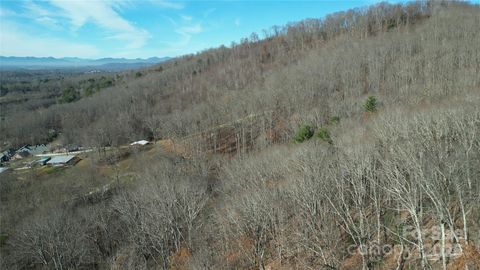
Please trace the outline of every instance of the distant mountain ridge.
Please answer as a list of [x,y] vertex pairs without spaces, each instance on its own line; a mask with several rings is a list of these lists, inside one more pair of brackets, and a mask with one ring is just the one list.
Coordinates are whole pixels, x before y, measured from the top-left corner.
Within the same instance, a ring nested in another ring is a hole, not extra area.
[[172,59],[169,57],[153,57],[145,59],[139,58],[134,59],[120,58],[109,58],[91,59],[72,57],[55,58],[53,57],[27,57],[5,56],[0,56],[0,68],[4,69],[17,68],[35,69],[56,68],[98,68],[103,70],[112,68],[116,70],[121,69],[128,69],[147,66],[163,62]]

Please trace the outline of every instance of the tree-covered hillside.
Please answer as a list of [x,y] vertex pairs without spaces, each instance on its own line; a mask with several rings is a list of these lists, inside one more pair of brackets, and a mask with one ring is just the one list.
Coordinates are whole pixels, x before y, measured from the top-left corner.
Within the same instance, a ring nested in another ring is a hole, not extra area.
[[[99,91],[64,102],[12,112],[2,118],[1,140],[7,145],[48,142],[51,129],[60,135],[55,140],[96,149],[77,166],[65,169],[32,170],[27,173],[12,172],[2,175],[1,186],[2,216],[1,263],[7,269],[479,269],[480,260],[480,6],[461,2],[420,1],[404,4],[381,4],[272,28],[226,47],[216,48],[174,59],[147,69],[117,75],[118,80]],[[156,142],[148,148],[132,148],[125,145],[140,138]]]

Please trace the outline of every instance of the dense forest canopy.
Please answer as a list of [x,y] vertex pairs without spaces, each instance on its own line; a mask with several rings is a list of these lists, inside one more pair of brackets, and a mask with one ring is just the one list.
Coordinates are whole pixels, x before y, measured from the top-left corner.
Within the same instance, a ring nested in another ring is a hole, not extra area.
[[[48,130],[54,129],[65,134],[66,140],[74,136],[77,144],[79,139],[86,145],[92,145],[92,140],[103,145],[119,144],[138,137],[151,137],[160,138],[184,136],[244,117],[252,113],[257,114],[269,110],[290,115],[300,108],[310,108],[312,104],[342,95],[344,99],[354,99],[369,91],[377,92],[395,86],[394,81],[403,80],[387,77],[387,72],[396,73],[397,64],[391,63],[405,56],[413,62],[416,54],[421,55],[422,46],[434,46],[435,32],[423,37],[424,30],[413,29],[433,12],[433,2],[417,2],[406,5],[392,5],[384,3],[368,9],[352,10],[331,15],[323,19],[311,19],[264,31],[262,40],[254,33],[237,44],[232,42],[231,48],[222,47],[172,60],[148,70],[138,72],[133,76],[123,76],[107,80],[111,82],[121,81],[106,91],[72,104],[51,106],[47,109],[21,111],[6,117],[2,125],[3,140],[15,145],[26,143],[38,143],[48,139]],[[88,97],[104,86],[110,86],[103,82],[89,85],[88,80],[72,86],[62,82],[63,92],[60,101],[75,101],[82,96]],[[387,42],[367,54],[368,44],[355,47],[358,42],[367,40],[373,44]],[[288,74],[289,85],[281,84],[277,78]],[[453,25],[434,31],[453,31],[458,29]],[[342,47],[331,53],[323,53],[338,44]],[[384,82],[377,79],[379,69],[383,70]],[[299,89],[308,91],[291,99]],[[410,40],[404,39],[403,34],[411,32]],[[111,125],[104,131],[99,127]],[[41,89],[52,89],[48,84]],[[304,74],[302,69],[311,69]],[[427,48],[435,51],[441,48]],[[324,68],[318,67],[322,61]],[[400,48],[402,44],[409,49]],[[411,66],[417,63],[407,62]],[[459,7],[466,4],[457,3]],[[100,141],[95,137],[102,136]]]
[[[1,181],[1,262],[5,269],[434,269],[477,269],[480,265],[480,6],[458,1],[419,1],[403,4],[380,4],[271,28],[232,44],[173,59],[155,66],[137,71],[71,78],[71,86],[54,77],[51,81],[29,82],[29,88],[38,93],[54,92],[54,101],[40,106],[14,106],[2,111],[1,139],[6,146],[47,143],[53,139],[96,149],[82,162],[72,168],[4,174]],[[147,152],[124,145],[142,138],[155,142]],[[12,80],[1,88],[19,94]],[[59,136],[52,139],[51,129]],[[97,90],[86,94],[90,86]]]

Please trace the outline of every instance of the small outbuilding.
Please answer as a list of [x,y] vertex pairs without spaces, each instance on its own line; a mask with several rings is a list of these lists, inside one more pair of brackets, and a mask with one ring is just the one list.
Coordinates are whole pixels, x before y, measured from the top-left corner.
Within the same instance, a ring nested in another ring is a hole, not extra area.
[[58,166],[74,165],[75,164],[79,161],[79,158],[77,156],[73,155],[60,155],[62,156],[57,156],[53,157],[48,161],[46,163],[47,165]]
[[146,140],[138,140],[140,141],[136,141],[130,144],[132,146],[143,146],[149,144],[150,144],[150,142]]

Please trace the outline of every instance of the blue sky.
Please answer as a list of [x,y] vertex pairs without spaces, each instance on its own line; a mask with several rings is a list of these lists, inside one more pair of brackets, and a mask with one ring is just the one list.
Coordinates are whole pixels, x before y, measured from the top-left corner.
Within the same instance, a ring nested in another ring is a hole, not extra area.
[[365,7],[378,1],[368,0],[342,1],[202,1],[144,0],[50,0],[35,1],[30,0],[0,0],[0,55],[9,56],[40,56],[97,58],[106,57],[146,58],[151,57],[177,56],[231,43],[256,31],[261,36],[262,30],[275,25],[281,25],[307,18],[320,18],[330,13],[357,7]]

